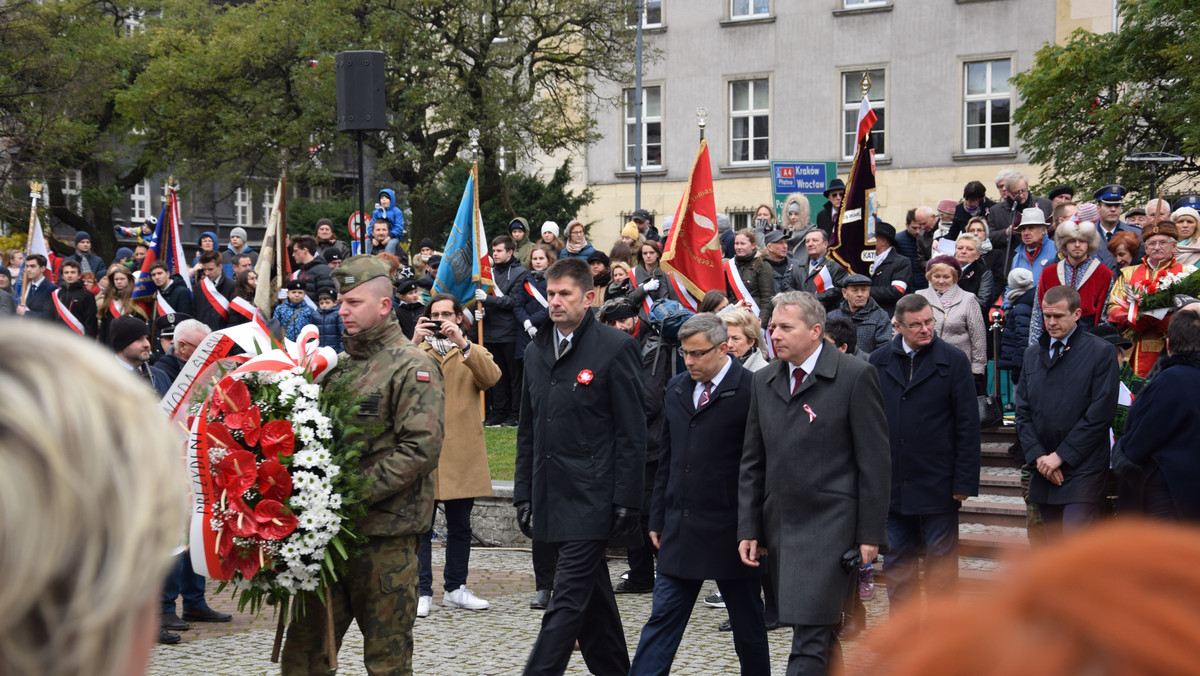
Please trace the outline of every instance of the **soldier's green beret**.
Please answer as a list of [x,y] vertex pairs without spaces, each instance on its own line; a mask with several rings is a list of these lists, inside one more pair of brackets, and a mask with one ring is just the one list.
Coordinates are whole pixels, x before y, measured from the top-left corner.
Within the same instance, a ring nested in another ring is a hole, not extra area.
[[372,279],[380,277],[390,278],[391,272],[391,265],[385,259],[372,255],[356,255],[347,259],[337,268],[331,272],[331,277],[338,285],[339,294],[352,290],[359,285]]

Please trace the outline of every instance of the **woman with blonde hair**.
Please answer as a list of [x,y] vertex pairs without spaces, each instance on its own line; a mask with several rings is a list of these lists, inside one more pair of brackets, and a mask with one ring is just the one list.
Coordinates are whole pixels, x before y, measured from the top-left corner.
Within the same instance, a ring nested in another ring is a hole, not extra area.
[[[111,352],[65,331],[51,331],[27,322],[0,322],[0,388],[7,400],[0,408],[0,583],[0,674],[51,676],[120,676],[143,673],[159,631],[161,583],[185,534],[189,489],[181,455],[183,440],[156,411],[158,402],[149,385],[116,361]],[[71,385],[63,388],[64,373]]]
[[726,311],[721,317],[726,326],[728,335],[728,353],[738,359],[745,368],[753,372],[759,370],[769,364],[760,346],[762,333],[762,329],[758,319],[751,313],[740,308]]
[[932,308],[938,337],[963,351],[971,361],[972,372],[975,376],[977,390],[982,394],[987,361],[986,341],[986,327],[975,296],[966,292],[957,283],[961,275],[961,266],[953,256],[939,255],[930,260],[926,267],[926,277],[931,286],[916,292],[928,299]]
[[106,277],[107,283],[105,289],[96,297],[97,313],[100,323],[98,337],[103,344],[107,344],[110,324],[113,320],[126,315],[134,315],[147,320],[145,312],[136,304],[131,299],[134,288],[134,275],[125,265],[114,264],[109,267]]

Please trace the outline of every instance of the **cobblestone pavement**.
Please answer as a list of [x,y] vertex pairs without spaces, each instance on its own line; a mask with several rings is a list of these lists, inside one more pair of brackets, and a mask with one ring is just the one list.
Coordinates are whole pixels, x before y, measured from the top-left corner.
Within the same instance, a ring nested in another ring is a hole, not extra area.
[[[478,676],[520,673],[540,626],[541,612],[527,607],[535,588],[529,551],[473,549],[468,587],[492,604],[487,612],[442,608],[440,584],[443,548],[434,546],[434,607],[428,617],[416,620],[414,663],[415,674]],[[147,673],[152,676],[210,675],[255,676],[280,673],[269,660],[277,622],[268,608],[259,619],[236,613],[236,603],[226,594],[217,597],[210,593],[211,606],[236,614],[232,623],[194,625],[192,629],[181,633],[184,641],[175,646],[156,646]],[[723,610],[710,608],[698,600],[671,673],[676,674],[736,674],[739,670],[730,632],[717,632],[717,626],[726,616]],[[632,657],[639,634],[651,611],[651,594],[617,595],[627,642]],[[353,624],[339,653],[339,675],[363,675],[361,635]],[[773,674],[784,674],[792,632],[783,629],[769,633]],[[874,599],[866,603],[870,628],[887,619],[887,597],[881,585]],[[868,658],[856,641],[845,644],[848,673],[857,673],[855,666]],[[576,654],[565,673],[588,674],[582,659]],[[611,560],[609,568],[614,582],[627,567],[623,560]],[[700,598],[716,591],[715,583],[707,582]]]

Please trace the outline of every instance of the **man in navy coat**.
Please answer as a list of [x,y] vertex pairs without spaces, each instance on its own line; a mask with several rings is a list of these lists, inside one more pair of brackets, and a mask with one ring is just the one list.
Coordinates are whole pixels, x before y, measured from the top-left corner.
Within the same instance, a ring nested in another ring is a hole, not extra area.
[[911,599],[919,599],[918,558],[925,549],[925,583],[928,593],[953,594],[958,576],[958,511],[966,497],[978,494],[980,466],[980,425],[971,365],[964,352],[935,336],[933,312],[925,296],[907,295],[897,302],[893,323],[898,335],[871,355],[869,361],[878,371],[890,437],[892,476],[887,532],[890,549],[885,559],[889,608],[893,611]]
[[667,675],[704,580],[715,578],[727,607],[743,676],[771,673],[758,570],[741,563],[737,550],[737,497],[738,473],[754,375],[727,354],[728,338],[724,322],[710,312],[689,317],[678,332],[687,372],[679,374],[667,384],[664,427],[649,524],[651,541],[659,548],[659,566],[651,617],[643,628],[630,675]]
[[1081,313],[1079,292],[1068,286],[1056,286],[1046,291],[1042,303],[1045,333],[1024,352],[1022,375],[1015,394],[1017,433],[1028,465],[1033,468],[1028,499],[1039,506],[1049,539],[1086,528],[1098,518],[1105,493],[1110,454],[1110,428],[1116,409],[1119,391],[1119,369],[1112,344],[1077,327]]

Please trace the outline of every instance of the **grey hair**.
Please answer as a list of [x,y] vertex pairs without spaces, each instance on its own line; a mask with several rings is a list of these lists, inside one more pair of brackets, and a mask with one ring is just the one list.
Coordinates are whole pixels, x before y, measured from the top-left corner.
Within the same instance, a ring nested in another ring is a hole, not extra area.
[[981,241],[978,237],[971,233],[964,231],[958,237],[955,241],[957,242],[965,239],[970,241],[974,243],[977,253],[982,246]]
[[1014,170],[1006,177],[1005,182],[1006,188],[1012,193],[1013,188],[1018,182],[1023,181],[1028,185],[1027,177],[1023,173]]
[[1016,172],[1012,169],[1003,169],[998,173],[993,181],[993,184],[997,184],[1003,181],[1007,187],[1007,182],[1008,178]]
[[714,346],[728,341],[728,333],[724,322],[715,313],[697,313],[685,321],[678,331],[678,338],[681,342],[689,337],[703,333]]
[[921,216],[928,216],[937,217],[937,211],[931,207],[927,206],[921,206],[916,209],[916,215]]
[[186,334],[202,334],[201,337],[206,336],[212,332],[212,328],[196,319],[188,319],[181,322],[173,330],[174,342],[182,336]]
[[822,336],[827,313],[820,301],[812,293],[792,290],[779,293],[772,298],[773,311],[778,311],[781,307],[789,306],[797,308],[801,320],[810,326],[820,325],[822,329]]

